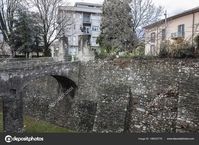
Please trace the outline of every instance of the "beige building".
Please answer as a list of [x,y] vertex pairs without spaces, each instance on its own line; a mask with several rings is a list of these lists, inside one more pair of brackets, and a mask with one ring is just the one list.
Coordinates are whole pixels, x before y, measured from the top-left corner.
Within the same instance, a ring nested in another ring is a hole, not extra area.
[[179,39],[184,39],[188,41],[192,44],[194,44],[194,38],[198,33],[199,35],[199,7],[196,7],[196,8],[189,10],[173,16],[167,18],[159,21],[157,22],[144,27],[145,33],[145,55],[158,55],[160,51],[160,44],[164,41],[169,40],[172,42],[173,42]]
[[59,56],[65,57],[68,56],[76,58],[78,60],[82,61],[86,61],[93,60],[95,56],[94,54],[99,48],[99,44],[97,44],[97,39],[101,32],[100,31],[101,18],[102,10],[102,5],[98,4],[91,3],[77,2],[74,6],[70,6],[60,7],[59,10],[59,16],[63,18],[64,19],[71,18],[66,22],[70,24],[68,26],[64,26],[63,30],[63,35],[60,46],[63,48],[59,50],[61,54]]

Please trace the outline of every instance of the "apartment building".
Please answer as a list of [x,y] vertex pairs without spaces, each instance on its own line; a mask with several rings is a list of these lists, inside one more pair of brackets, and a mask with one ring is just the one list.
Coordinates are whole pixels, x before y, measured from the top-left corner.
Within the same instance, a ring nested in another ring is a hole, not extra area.
[[59,14],[62,18],[66,19],[70,18],[70,19],[67,23],[70,25],[64,26],[63,31],[63,35],[62,39],[60,39],[61,43],[61,47],[59,47],[59,56],[63,57],[70,56],[74,57],[81,61],[86,61],[94,59],[94,52],[99,48],[99,44],[95,43],[97,39],[100,34],[100,28],[102,9],[102,5],[98,4],[80,2],[76,2],[74,6],[63,6],[59,8]]
[[178,14],[161,20],[157,22],[144,27],[145,33],[145,55],[152,55],[154,56],[159,54],[160,50],[160,44],[165,41],[167,40],[171,40],[169,41],[174,42],[179,39],[184,39],[188,41],[192,44],[194,43],[194,38],[198,33],[199,35],[199,7],[197,7],[192,9],[191,9]]

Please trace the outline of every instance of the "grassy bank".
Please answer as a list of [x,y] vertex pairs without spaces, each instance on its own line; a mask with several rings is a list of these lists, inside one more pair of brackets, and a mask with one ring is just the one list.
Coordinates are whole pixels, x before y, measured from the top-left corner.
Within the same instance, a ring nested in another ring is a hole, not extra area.
[[[68,129],[57,126],[48,122],[32,118],[32,117],[25,116],[24,121],[24,128],[26,133],[68,133],[73,131],[68,130]],[[3,115],[4,114],[0,113],[0,132],[3,132]]]

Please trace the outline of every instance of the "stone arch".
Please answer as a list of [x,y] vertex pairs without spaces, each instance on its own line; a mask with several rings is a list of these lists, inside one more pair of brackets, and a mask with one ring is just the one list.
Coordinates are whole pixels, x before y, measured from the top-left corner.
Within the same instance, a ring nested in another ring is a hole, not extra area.
[[74,81],[73,81],[70,79],[66,77],[62,76],[54,75],[50,75],[54,78],[55,78],[62,88],[62,91],[65,93],[67,93],[67,91],[71,90],[71,95],[73,99],[75,96],[75,92],[77,89],[78,88]]
[[[11,111],[9,111],[3,112],[7,115],[4,115],[4,120],[6,120],[4,123],[4,132],[16,133],[23,132],[23,94],[23,88],[24,88],[31,82],[42,77],[47,76],[54,78],[58,83],[61,88],[60,89],[63,93],[69,91],[67,90],[71,89],[69,92],[73,99],[75,97],[75,93],[77,89],[77,86],[74,81],[64,76],[54,75],[40,75],[42,76],[37,76],[28,78],[24,78],[21,81],[19,77],[20,82],[20,87],[17,87],[17,89],[11,89],[10,92],[8,99],[6,99],[8,103],[4,104],[4,106],[7,106],[6,110],[11,110],[15,109],[16,110],[15,112],[11,114]],[[13,99],[13,104],[15,105],[9,104],[9,98]],[[13,106],[17,107],[15,108],[11,107]],[[15,116],[15,118],[12,118],[12,116]]]
[[63,91],[67,90],[69,86],[71,86],[75,88],[73,89],[77,89],[77,84],[74,82],[76,81],[74,81],[68,77],[60,75],[56,75],[52,74],[54,75],[48,74],[43,74],[45,75],[32,76],[34,77],[27,78],[23,78],[23,82],[21,86],[20,87],[19,91],[17,92],[21,92],[23,89],[24,88],[31,82],[46,76],[52,77],[57,80],[57,81],[60,85]]

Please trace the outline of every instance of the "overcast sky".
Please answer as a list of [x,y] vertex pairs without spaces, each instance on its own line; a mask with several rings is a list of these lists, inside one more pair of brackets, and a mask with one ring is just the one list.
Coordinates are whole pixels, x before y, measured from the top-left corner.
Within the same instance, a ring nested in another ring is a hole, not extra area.
[[169,16],[173,15],[177,13],[182,12],[189,9],[196,7],[198,7],[199,5],[199,0],[153,0],[156,5],[160,5],[164,7],[165,9],[166,10],[167,10]]
[[[199,6],[199,0],[153,0],[154,2],[157,6],[159,5],[163,6],[168,13],[168,16],[170,16],[183,11],[186,10]],[[72,4],[70,5],[74,5],[75,2],[82,2],[99,3],[103,3],[103,0],[67,0]]]

